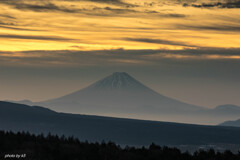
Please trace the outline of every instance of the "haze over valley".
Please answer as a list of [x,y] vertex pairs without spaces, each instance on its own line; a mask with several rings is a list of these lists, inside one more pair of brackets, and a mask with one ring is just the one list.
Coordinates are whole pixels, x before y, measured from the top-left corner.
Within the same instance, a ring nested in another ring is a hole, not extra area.
[[83,114],[99,115],[117,117],[123,117],[149,120],[168,121],[201,124],[218,124],[229,119],[237,119],[240,115],[240,107],[232,105],[224,105],[211,109],[186,103],[160,94],[141,83],[125,72],[116,72],[94,83],[87,87],[80,90],[64,96],[46,101],[36,102],[35,103],[27,100],[18,102],[24,104],[44,106],[59,112]]

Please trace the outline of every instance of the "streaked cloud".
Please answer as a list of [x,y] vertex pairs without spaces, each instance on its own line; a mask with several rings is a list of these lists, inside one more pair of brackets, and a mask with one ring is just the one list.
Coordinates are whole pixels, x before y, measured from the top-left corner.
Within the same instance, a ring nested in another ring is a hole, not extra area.
[[17,19],[14,17],[9,15],[1,14],[0,13],[0,17],[4,18]]
[[[80,12],[84,10],[85,9],[74,8],[74,5],[69,5],[71,6],[67,7],[62,3],[60,2],[76,2],[78,3],[80,1],[72,0],[62,0],[64,1],[58,0],[43,0],[45,1],[39,0],[1,0],[0,3],[0,4],[4,4],[12,7],[16,9],[23,10],[31,10],[37,12],[57,12],[55,11],[62,12],[66,12],[71,13]],[[118,0],[88,0],[91,2],[105,3],[116,4],[125,4]],[[106,10],[111,8],[107,7],[106,6]],[[89,1],[87,0],[82,0],[85,1]],[[58,4],[60,5],[57,5]]]
[[9,65],[16,66],[20,65],[27,66],[34,66],[43,67],[50,66],[48,67],[55,66],[100,66],[123,65],[131,65],[150,66],[155,65],[164,61],[169,60],[195,61],[210,60],[215,60],[230,61],[228,60],[240,61],[240,48],[233,49],[211,48],[200,48],[198,49],[170,50],[126,50],[122,49],[108,50],[84,51],[69,50],[49,51],[34,51],[12,52],[0,52],[1,66]]
[[34,40],[40,40],[55,41],[65,41],[74,40],[72,39],[66,38],[55,36],[49,36],[33,35],[20,35],[4,34],[0,34],[0,39],[19,39]]
[[14,24],[10,24],[2,23],[0,21],[0,28],[9,29],[13,30],[26,31],[42,31],[38,29],[29,29],[25,27],[20,28],[22,27],[15,27]]
[[216,25],[212,24],[206,25],[207,24],[197,25],[191,25],[193,24],[189,25],[191,24],[187,25],[182,24],[177,26],[182,29],[200,30],[205,30],[220,31],[227,31],[236,32],[240,32],[240,25],[238,26],[239,25],[223,24]]
[[240,8],[240,1],[238,0],[228,0],[221,2],[222,1],[214,2],[197,4],[193,4],[195,3],[189,5],[188,3],[184,3],[183,6],[185,7],[192,6],[190,7],[203,8],[231,8],[229,9],[234,8]]
[[[239,20],[240,12],[226,8],[221,9],[221,12],[215,9],[209,10],[204,10],[194,7],[183,7],[182,4],[187,3],[188,5],[205,3],[205,1],[173,1],[169,0],[164,2],[156,0],[149,1],[127,0],[51,0],[0,0],[0,7],[0,32],[1,38],[0,49],[7,51],[56,50],[71,50],[73,49],[82,51],[105,50],[110,50],[120,48],[127,50],[157,50],[161,49],[170,50],[183,50],[187,48],[201,48],[205,47],[209,48],[240,48],[240,42],[239,37],[240,35],[240,22]],[[228,2],[221,0],[221,3]]]
[[24,10],[31,10],[36,12],[53,11],[70,12],[70,13],[75,12],[77,11],[69,9],[68,9],[62,6],[61,7],[56,5],[50,1],[49,0],[43,1],[35,0],[31,1],[25,0],[2,0],[1,2],[0,0],[0,5],[1,3],[7,5],[8,5],[17,9]]
[[156,39],[140,38],[125,38],[125,40],[130,41],[142,42],[147,43],[163,44],[166,45],[182,46],[191,47],[197,47],[189,44],[187,44],[183,42],[172,41],[160,39]]

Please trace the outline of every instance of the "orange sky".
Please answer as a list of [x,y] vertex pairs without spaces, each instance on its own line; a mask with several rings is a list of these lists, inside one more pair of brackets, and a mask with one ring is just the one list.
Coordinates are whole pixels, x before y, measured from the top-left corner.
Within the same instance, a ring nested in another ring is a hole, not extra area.
[[[240,48],[240,20],[239,22],[240,13],[238,8],[224,8],[216,7],[206,8],[192,7],[190,2],[187,7],[183,6],[184,2],[176,1],[168,1],[164,2],[156,0],[148,1],[118,1],[116,0],[111,3],[107,0],[94,1],[54,0],[48,0],[44,1],[36,0],[3,0],[0,4],[0,50],[5,51],[47,50],[101,50],[122,48],[125,49],[177,49],[206,47],[227,48]],[[197,1],[192,4],[202,4],[202,1]],[[240,57],[231,57],[235,59]],[[213,1],[208,3],[214,4]]]

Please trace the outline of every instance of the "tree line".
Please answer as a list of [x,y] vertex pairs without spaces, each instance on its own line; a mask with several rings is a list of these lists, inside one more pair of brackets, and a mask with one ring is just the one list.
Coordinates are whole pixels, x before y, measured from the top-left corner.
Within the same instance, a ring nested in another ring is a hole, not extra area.
[[212,149],[206,151],[202,150],[197,151],[191,155],[189,152],[182,152],[176,148],[162,147],[157,145],[153,143],[148,147],[131,147],[127,146],[123,148],[116,144],[112,142],[96,142],[94,143],[86,141],[82,142],[78,139],[72,136],[68,137],[49,134],[45,136],[44,134],[37,135],[31,134],[28,132],[19,132],[15,133],[10,131],[11,132],[0,131],[0,159],[16,159],[16,157],[10,157],[16,155],[25,155],[17,159],[32,160],[240,160],[240,152],[237,154],[233,154],[231,151],[227,150],[224,152],[217,152]]

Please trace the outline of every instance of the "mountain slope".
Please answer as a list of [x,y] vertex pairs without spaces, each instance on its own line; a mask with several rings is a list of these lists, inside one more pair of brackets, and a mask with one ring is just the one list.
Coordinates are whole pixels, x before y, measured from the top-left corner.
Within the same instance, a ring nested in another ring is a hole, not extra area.
[[220,105],[213,109],[213,112],[217,114],[228,115],[232,115],[230,116],[236,115],[240,115],[240,106],[228,104],[224,104],[226,105]]
[[32,133],[46,133],[51,132],[52,134],[56,134],[69,136],[73,135],[81,140],[95,141],[110,140],[122,145],[148,145],[153,142],[158,144],[165,145],[195,144],[197,145],[202,144],[216,144],[220,143],[233,144],[240,144],[239,133],[240,135],[240,128],[216,126],[209,126],[162,122],[127,119],[93,116],[59,113],[40,107],[33,107],[12,103],[4,102],[0,102],[0,130],[29,131]]
[[226,120],[240,117],[240,107],[231,105],[227,105],[219,106],[213,109],[208,109],[194,105],[188,104],[162,95],[149,88],[135,79],[125,72],[116,72],[108,76],[85,88],[70,94],[58,98],[36,103],[25,100],[17,103],[23,103],[23,104],[44,106],[60,112],[74,113],[98,115],[120,117],[153,120],[169,121],[189,123],[208,124],[218,124]]
[[159,94],[136,80],[132,77],[126,73],[122,72],[117,72],[93,84],[88,87],[68,95],[58,98],[38,103],[41,105],[46,106],[58,111],[68,112],[75,113],[98,114],[115,114],[113,113],[122,114],[154,114],[156,115],[169,113],[174,114],[179,114],[189,112],[194,112],[205,108],[197,106],[184,103],[167,97]]

